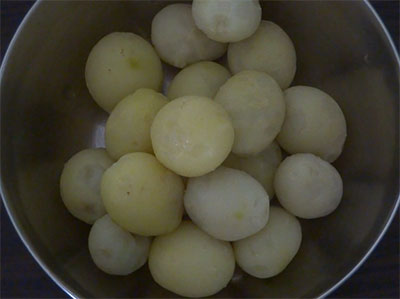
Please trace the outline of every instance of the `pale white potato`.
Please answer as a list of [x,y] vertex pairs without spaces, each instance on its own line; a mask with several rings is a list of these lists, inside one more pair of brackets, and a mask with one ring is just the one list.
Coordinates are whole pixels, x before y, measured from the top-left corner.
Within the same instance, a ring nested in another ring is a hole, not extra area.
[[282,160],[282,155],[281,150],[278,144],[274,141],[264,150],[258,154],[253,156],[241,157],[234,154],[230,154],[223,164],[224,166],[236,169],[241,170],[249,174],[254,178],[260,183],[261,183],[268,194],[269,198],[273,198],[275,194],[273,186],[273,182],[276,170]]
[[166,235],[156,237],[151,245],[149,257],[149,268],[152,276],[157,283],[163,287],[179,295],[186,297],[201,297],[210,296],[217,293],[227,285],[233,276],[235,265],[234,255],[230,243],[214,239],[202,231],[189,221],[183,221],[179,227],[173,232]]
[[60,178],[60,191],[62,200],[70,213],[77,218],[89,224],[93,224],[95,221],[106,213],[100,194],[100,185],[102,176],[105,170],[111,166],[114,162],[108,155],[105,149],[99,148],[95,149],[86,149],[79,152],[69,159],[65,165]]
[[192,9],[193,17],[197,27],[207,35],[211,39],[220,42],[237,42],[251,36],[257,29],[260,23],[262,11],[258,0],[193,0]]
[[160,93],[150,89],[141,88],[118,103],[108,118],[105,129],[105,140],[106,148],[111,157],[117,160],[122,156],[128,153],[135,152],[146,152],[153,153],[150,135],[150,129],[154,118],[157,113],[168,101],[166,97]]
[[302,218],[311,219],[325,216],[333,212],[338,206],[341,200],[343,192],[343,185],[341,177],[337,170],[329,163],[312,154],[296,154],[286,158],[280,165],[275,173],[274,186],[277,197],[282,206],[287,210],[294,215]]
[[234,131],[230,117],[224,109],[218,104],[208,98],[195,96],[185,96],[174,100],[163,107],[156,116],[151,127],[151,137],[154,151],[158,160],[168,168],[180,175],[188,177],[200,176],[216,169],[226,158],[231,151],[234,140]]
[[147,259],[150,245],[150,238],[146,237],[133,235],[119,226],[111,220],[110,215],[105,215],[96,221],[90,230],[88,242],[90,255],[98,268],[107,273],[113,275],[127,275],[135,271],[144,265]]
[[190,178],[184,196],[184,203],[185,209],[192,221],[208,234],[218,239],[228,241],[235,241],[249,236],[260,230],[268,222],[269,208],[269,199],[268,195],[260,183],[248,174],[242,171],[225,167],[220,167],[216,170],[203,176],[195,178]]
[[236,154],[243,155],[254,155],[264,150],[275,138],[279,132],[283,123],[285,116],[285,103],[282,91],[274,79],[266,73],[255,71],[243,71],[233,76],[220,88],[215,97],[215,101],[224,107],[232,119],[235,132],[235,139],[232,151]]
[[345,140],[347,135],[346,122],[344,115],[341,109],[334,99],[324,92],[316,88],[304,86],[296,86],[288,89],[284,92],[286,105],[286,117],[280,133],[276,139],[286,152],[293,154],[298,153],[312,153],[331,163],[338,158],[342,151]]
[[260,26],[253,35],[246,39],[236,43],[231,43],[228,48],[228,62],[230,70],[235,74],[244,70],[256,70],[266,72],[276,80],[282,89],[286,89],[293,80],[296,70],[296,54],[294,46],[288,35],[277,25],[268,21],[261,21]]
[[214,98],[214,97],[221,85],[225,83],[231,75],[229,71],[223,66],[211,61],[205,61],[193,64],[180,71],[173,79],[168,89],[167,97],[171,100],[176,99],[176,98],[188,95],[188,96],[193,95]]
[[175,229],[181,221],[183,210],[183,196],[184,186],[180,177],[161,165],[153,155],[146,153],[130,153],[122,157],[104,173],[101,184],[101,195],[107,212],[114,221],[123,228],[133,233],[145,236],[152,236],[167,233]]
[[161,62],[151,44],[141,37],[132,33],[114,32],[103,37],[93,48],[90,53],[86,63],[85,73],[86,83],[90,93],[99,106],[110,113],[118,102],[139,88],[149,88],[157,90],[161,88],[163,78],[163,74]]
[[222,43],[217,42],[210,39],[201,31],[195,25],[192,15],[192,9],[190,4],[184,4],[172,4],[167,6],[157,13],[152,22],[151,35],[152,42],[161,58],[165,62],[176,67],[182,68],[193,63],[204,60],[213,60],[218,58],[226,52],[227,45]]
[[247,238],[234,242],[233,246],[236,260],[239,266],[247,273],[258,278],[268,278],[276,275],[283,271],[292,260],[298,251],[302,240],[302,233],[299,221],[293,216],[281,208],[271,206],[269,220],[265,227],[257,233]]

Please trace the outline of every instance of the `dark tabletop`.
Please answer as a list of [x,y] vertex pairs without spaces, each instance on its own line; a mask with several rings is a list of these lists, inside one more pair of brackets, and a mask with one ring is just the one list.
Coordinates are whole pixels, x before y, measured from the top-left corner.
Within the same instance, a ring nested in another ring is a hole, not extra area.
[[[24,298],[56,298],[67,297],[65,293],[49,278],[36,262],[24,246],[11,223],[5,209],[1,207],[1,298],[19,297]],[[399,298],[399,211],[396,217],[378,246],[368,259],[354,275],[329,297],[338,298],[348,297],[359,298]],[[1,0],[1,61],[15,31],[22,19],[34,2],[28,1],[8,1]],[[399,47],[399,1],[373,1],[372,3],[393,37],[395,44]]]

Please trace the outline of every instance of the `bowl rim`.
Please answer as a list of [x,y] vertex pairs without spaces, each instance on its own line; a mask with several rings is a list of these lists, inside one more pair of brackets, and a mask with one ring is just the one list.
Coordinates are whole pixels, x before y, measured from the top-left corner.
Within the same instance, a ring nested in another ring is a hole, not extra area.
[[[72,288],[58,275],[43,261],[28,236],[26,232],[21,225],[21,221],[14,217],[15,213],[14,209],[9,202],[6,189],[5,190],[1,172],[1,160],[0,163],[0,196],[11,222],[19,237],[22,241],[25,247],[44,271],[53,281],[53,282],[72,298],[80,298],[80,295]],[[339,287],[356,272],[367,259],[382,239],[393,220],[395,215],[399,208],[400,202],[400,190],[397,190],[397,199],[387,220],[378,236],[364,255],[350,271],[324,291],[317,296],[317,298],[324,298],[330,294]],[[8,64],[9,57],[21,32],[30,18],[38,8],[45,0],[37,0],[28,11],[19,25],[12,38],[9,44],[3,59],[0,69],[0,83],[2,83],[5,70]],[[363,3],[375,19],[378,25],[382,30],[385,37],[391,49],[398,67],[400,70],[400,59],[399,54],[391,36],[380,17],[368,0],[362,0]]]

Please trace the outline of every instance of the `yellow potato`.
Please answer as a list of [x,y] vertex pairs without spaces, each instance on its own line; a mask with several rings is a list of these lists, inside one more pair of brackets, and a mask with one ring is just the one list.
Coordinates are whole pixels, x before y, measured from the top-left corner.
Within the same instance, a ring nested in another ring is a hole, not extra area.
[[295,86],[286,90],[284,94],[287,108],[287,114],[282,129],[277,138],[279,143],[287,152],[292,154],[301,153],[311,153],[317,155],[328,162],[332,162],[338,158],[342,151],[345,140],[347,135],[346,122],[344,115],[341,109],[334,99],[324,92],[316,88],[304,86]]
[[174,100],[163,107],[156,116],[151,127],[151,137],[154,151],[158,160],[167,167],[180,175],[188,177],[200,176],[216,169],[225,159],[231,150],[234,139],[234,132],[231,120],[225,110],[218,104],[208,98],[195,96],[185,96]]
[[319,218],[327,215],[333,212],[339,206],[343,193],[343,184],[341,176],[333,166],[324,160],[312,154],[303,154],[299,153],[288,157],[281,163],[276,172],[274,182],[274,186],[278,200],[283,207],[295,216],[307,219]]
[[149,88],[157,90],[161,88],[163,77],[162,67],[161,62],[151,44],[138,35],[131,33],[114,32],[103,37],[93,48],[90,53],[86,63],[85,76],[88,89],[94,99],[100,107],[109,112],[113,109],[118,102],[139,88]]
[[193,19],[191,5],[182,3],[176,3],[165,7],[157,13],[152,22],[151,35],[151,40],[162,60],[171,65],[182,68],[190,64],[204,60],[213,60],[218,58],[226,52],[227,45],[222,43],[217,42],[210,39],[201,31],[196,26]]
[[280,130],[284,120],[285,114],[285,103],[282,91],[274,79],[266,73],[255,71],[243,71],[233,76],[220,88],[215,97],[215,101],[223,106],[229,114],[232,120],[235,131],[235,139],[232,151],[236,154],[243,155],[254,155],[264,150],[276,137]]
[[255,233],[264,227],[268,220],[269,212],[269,199],[268,195],[260,183],[248,174],[242,171],[225,167],[220,167],[214,171],[203,176],[189,179],[184,198],[184,207],[191,220],[209,235],[221,240],[228,241],[235,241],[249,236]]
[[221,42],[236,42],[247,38],[253,34],[260,24],[262,11],[258,0],[225,0],[221,1],[209,0],[193,0],[192,9],[193,17],[197,27],[205,33],[210,39]]
[[282,89],[286,89],[293,80],[296,70],[296,54],[294,46],[289,36],[276,24],[268,21],[261,21],[260,25],[256,32],[248,38],[239,42],[230,44],[228,48],[228,62],[230,70],[235,74],[244,70],[254,70],[266,72],[276,80]]
[[236,169],[241,170],[249,174],[259,182],[263,185],[264,189],[268,192],[269,198],[273,198],[274,194],[273,182],[276,170],[282,160],[282,155],[281,150],[278,144],[274,141],[263,151],[259,154],[245,157],[241,157],[234,154],[230,154],[223,164],[225,166]]
[[204,96],[205,97],[213,98],[222,84],[226,82],[230,76],[230,72],[223,66],[211,61],[205,61],[190,65],[179,72],[172,81],[169,87],[167,97],[172,100],[176,98],[188,95]]
[[106,148],[111,157],[117,160],[122,156],[128,153],[135,152],[146,152],[153,153],[150,135],[150,130],[153,119],[157,113],[168,101],[166,97],[161,94],[149,89],[140,88],[134,93],[128,96],[118,103],[110,115],[107,121],[105,131],[105,140]]
[[268,278],[276,275],[283,271],[292,260],[298,251],[302,240],[302,233],[299,221],[293,216],[281,208],[272,206],[270,209],[270,216],[267,224],[262,230],[251,236],[233,243],[236,261],[241,268],[249,274],[258,278]]
[[156,237],[151,246],[149,256],[149,269],[155,281],[163,287],[179,295],[186,297],[201,297],[210,296],[217,293],[227,285],[233,276],[235,265],[233,250],[229,242],[217,240],[206,234],[189,221],[183,221],[176,231],[166,235]]
[[113,164],[113,160],[108,155],[105,149],[97,148],[99,149],[86,149],[74,155],[65,165],[60,178],[60,189],[61,197],[65,205],[71,214],[77,218],[89,224],[92,224],[106,213],[100,194],[100,184],[103,172]]
[[96,221],[92,227],[89,234],[88,244],[91,257],[98,268],[107,273],[113,275],[127,275],[135,271],[144,265],[146,262],[148,255],[151,239],[148,237],[133,235],[120,227],[112,221],[108,214],[106,215]]
[[104,173],[101,184],[101,195],[107,212],[110,216],[118,225],[132,233],[147,236],[152,236],[167,233],[175,229],[181,221],[183,210],[183,193],[184,187],[181,178],[160,164],[153,155],[146,153],[131,153],[122,157]]

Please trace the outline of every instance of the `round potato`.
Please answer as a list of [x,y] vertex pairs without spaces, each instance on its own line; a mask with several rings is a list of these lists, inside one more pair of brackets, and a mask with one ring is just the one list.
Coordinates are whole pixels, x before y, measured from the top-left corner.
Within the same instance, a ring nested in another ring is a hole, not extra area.
[[168,101],[164,95],[149,89],[140,88],[134,93],[128,96],[118,103],[110,115],[107,121],[105,131],[105,140],[106,148],[111,157],[117,160],[122,156],[128,153],[135,152],[146,152],[153,153],[150,135],[150,130],[153,119],[157,113]]
[[184,186],[180,177],[161,165],[153,155],[146,153],[131,153],[122,157],[104,173],[101,184],[101,193],[106,211],[115,222],[123,228],[133,233],[145,236],[152,236],[167,233],[175,229],[181,221],[183,212],[183,194]]
[[275,138],[279,132],[283,123],[285,116],[285,103],[282,91],[274,79],[265,73],[254,71],[243,71],[233,76],[220,88],[215,97],[215,101],[223,106],[231,117],[235,132],[235,139],[232,151],[236,154],[243,155],[254,155],[264,150]]
[[234,74],[246,70],[254,70],[266,72],[276,80],[282,89],[286,89],[291,83],[294,77],[296,70],[296,54],[294,46],[288,35],[277,25],[268,21],[261,21],[260,25],[256,32],[248,38],[239,42],[230,44],[228,48],[228,61],[229,67]]
[[144,265],[147,259],[150,245],[150,237],[135,236],[120,227],[112,221],[108,214],[106,215],[96,221],[90,230],[88,244],[91,257],[98,268],[107,273],[113,275],[127,275],[135,271]]
[[218,104],[208,98],[195,96],[185,96],[174,100],[163,107],[156,116],[151,127],[151,136],[154,152],[159,161],[167,167],[180,175],[188,177],[199,176],[214,170],[224,161],[230,152],[234,141],[234,132],[231,120],[225,110]]
[[278,199],[282,206],[291,213],[299,217],[309,219],[321,217],[325,216],[333,212],[338,206],[341,200],[343,192],[343,183],[340,175],[332,165],[316,156],[312,154],[296,154],[287,158],[281,163],[276,172],[274,182],[275,191]]
[[244,171],[249,174],[254,178],[260,183],[262,184],[264,188],[267,192],[271,199],[275,194],[273,186],[273,182],[276,170],[282,160],[282,154],[280,148],[276,142],[272,142],[265,150],[258,154],[253,156],[241,157],[234,154],[230,154],[223,164],[225,166],[236,169]]
[[230,76],[230,72],[224,67],[214,62],[204,61],[189,66],[180,71],[173,79],[169,87],[167,97],[172,100],[182,96],[193,95],[213,98],[222,84],[226,82]]
[[86,83],[90,93],[99,106],[110,113],[118,102],[139,88],[149,88],[157,90],[161,88],[163,77],[162,67],[161,62],[151,44],[138,35],[131,33],[114,32],[103,37],[93,48],[90,53],[86,63],[85,73]]
[[302,233],[300,223],[296,218],[280,208],[271,206],[270,211],[270,216],[268,222],[264,228],[256,234],[244,239],[237,241],[233,243],[234,251],[236,260],[239,266],[247,273],[258,278],[268,278],[276,275],[283,271],[295,256],[299,249],[302,238]]
[[108,155],[105,149],[97,148],[99,149],[86,149],[74,155],[65,165],[60,178],[60,191],[62,200],[70,213],[77,218],[89,224],[93,224],[95,221],[106,213],[100,194],[100,184],[102,176],[105,170],[113,164],[113,160]]
[[167,6],[157,13],[152,22],[151,39],[156,49],[162,60],[171,65],[181,68],[193,63],[203,60],[213,60],[218,58],[224,54],[227,48],[226,44],[217,42],[210,39],[196,27],[192,15],[192,9],[190,4],[173,4]]
[[287,114],[282,129],[277,138],[278,142],[287,152],[292,154],[301,153],[312,153],[331,163],[338,158],[342,151],[347,134],[346,123],[343,113],[339,106],[334,99],[324,92],[316,88],[304,86],[296,86],[288,89],[284,92],[287,109]]
[[235,265],[234,255],[231,245],[227,242],[214,239],[202,231],[189,221],[183,221],[181,225],[173,232],[166,235],[156,237],[153,242],[150,250],[149,259],[149,268],[153,278],[161,286],[179,295],[186,297],[201,297],[210,296],[218,292],[226,286],[233,276]]
[[268,195],[260,183],[245,172],[220,166],[218,169],[204,176],[189,179],[184,198],[185,209],[192,221],[208,234],[218,239],[228,241],[235,241],[249,236],[260,230],[268,222],[269,208],[269,199]]
[[258,0],[225,0],[221,1],[209,0],[193,0],[192,9],[193,17],[197,27],[207,35],[211,39],[220,42],[236,42],[244,39],[252,35],[256,30],[260,24],[262,11]]

